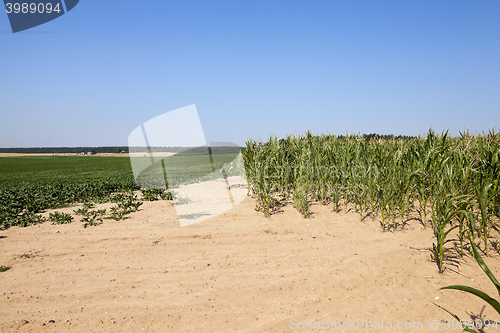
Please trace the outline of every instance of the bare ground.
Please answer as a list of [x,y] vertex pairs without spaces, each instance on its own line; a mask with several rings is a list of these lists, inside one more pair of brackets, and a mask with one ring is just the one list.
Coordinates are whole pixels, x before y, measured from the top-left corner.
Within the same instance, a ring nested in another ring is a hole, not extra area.
[[[448,261],[448,270],[443,274],[439,274],[435,263],[429,259],[433,239],[430,228],[424,229],[418,220],[410,220],[403,231],[382,232],[378,221],[367,217],[361,222],[358,213],[331,213],[331,206],[312,205],[312,216],[306,220],[290,205],[268,219],[254,210],[256,201],[248,196],[241,204],[223,214],[193,225],[181,228],[173,205],[169,201],[145,202],[139,211],[122,221],[105,220],[104,224],[84,229],[78,218],[69,225],[52,225],[48,222],[27,228],[14,227],[0,232],[0,264],[13,267],[0,275],[0,332],[61,332],[293,332],[310,324],[316,331],[363,332],[375,331],[377,325],[385,325],[384,332],[461,332],[461,329],[446,329],[445,319],[452,320],[451,316],[431,303],[440,304],[466,320],[481,314],[482,319],[499,319],[488,307],[482,312],[485,303],[476,297],[457,291],[437,289],[452,284],[462,284],[477,288],[495,296],[496,290],[475,262],[469,259],[455,258]],[[500,263],[496,256],[485,259],[494,273],[499,271]],[[410,327],[421,322],[421,328],[401,330],[395,329],[399,322]],[[360,323],[356,330],[348,321]],[[361,320],[376,325],[370,329]],[[58,211],[72,212],[73,206]],[[438,328],[428,327],[432,321]],[[389,321],[394,328],[386,329]]]

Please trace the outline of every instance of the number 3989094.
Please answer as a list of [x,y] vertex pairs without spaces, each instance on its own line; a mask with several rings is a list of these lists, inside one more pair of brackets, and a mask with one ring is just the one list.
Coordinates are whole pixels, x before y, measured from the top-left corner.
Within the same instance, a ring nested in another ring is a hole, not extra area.
[[9,14],[14,13],[18,14],[19,13],[27,14],[28,13],[46,13],[51,14],[49,13],[56,12],[58,13],[62,10],[59,8],[59,3],[54,6],[50,3],[6,3],[6,12]]

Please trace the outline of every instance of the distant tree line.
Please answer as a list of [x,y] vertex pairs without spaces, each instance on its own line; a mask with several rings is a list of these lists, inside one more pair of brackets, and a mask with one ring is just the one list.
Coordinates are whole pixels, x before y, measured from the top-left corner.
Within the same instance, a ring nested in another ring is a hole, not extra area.
[[[0,148],[0,153],[11,153],[34,154],[40,153],[41,154],[72,154],[89,153],[93,154],[116,153],[116,154],[123,153],[129,153],[129,146],[107,146],[105,147],[53,147],[5,148]],[[184,155],[188,155],[207,154],[207,147],[149,147],[131,147],[130,151],[143,153],[152,152],[162,152],[181,153]],[[239,147],[212,147],[212,154],[233,153],[237,150],[239,151]]]
[[370,134],[363,134],[362,137],[367,141],[382,139],[385,140],[389,139],[404,140],[408,140],[416,138],[413,136],[400,135],[396,136],[392,134],[388,135],[380,135],[376,133],[372,133]]
[[240,152],[241,148],[236,146],[227,146],[223,147],[210,147],[210,149],[207,149],[207,147],[198,147],[185,149],[184,151],[178,153],[177,155],[208,155],[209,153],[214,155],[223,154],[237,154]]
[[109,146],[107,147],[35,147],[5,148],[0,148],[0,153],[18,153],[31,154],[42,153],[46,154],[50,153],[59,154],[77,154],[82,152],[86,153],[90,152],[94,154],[99,153],[128,153],[129,148],[124,146],[123,147]]

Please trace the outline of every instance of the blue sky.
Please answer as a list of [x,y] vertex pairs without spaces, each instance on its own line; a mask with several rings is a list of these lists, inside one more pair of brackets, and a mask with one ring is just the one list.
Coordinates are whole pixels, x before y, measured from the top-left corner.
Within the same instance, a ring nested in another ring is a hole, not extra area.
[[192,104],[196,105],[207,141],[228,141],[243,145],[247,139],[266,139],[273,134],[280,137],[293,133],[368,133],[412,135],[425,134],[431,126],[437,131],[448,130],[453,135],[466,128],[474,133],[500,126],[500,1],[245,1],[190,1],[112,1],[82,0],[72,11],[55,20],[24,32],[12,34],[6,13],[0,15],[0,147],[86,146],[127,145],[128,136],[134,128],[156,116]]

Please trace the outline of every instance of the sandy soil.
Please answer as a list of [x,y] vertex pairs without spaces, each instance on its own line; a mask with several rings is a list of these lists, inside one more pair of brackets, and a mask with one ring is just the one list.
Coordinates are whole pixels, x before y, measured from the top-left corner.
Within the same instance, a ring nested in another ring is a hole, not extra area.
[[220,179],[213,181],[207,181],[181,186],[175,189],[175,195],[174,202],[176,211],[180,226],[183,227],[209,219],[227,211],[239,204],[246,198],[248,191],[247,182],[245,178],[238,176],[233,176],[226,179]]
[[[5,332],[167,332],[292,332],[316,323],[316,331],[357,332],[379,331],[376,325],[384,325],[384,332],[460,332],[460,329],[446,329],[445,319],[452,320],[449,315],[430,302],[436,302],[466,319],[481,315],[483,319],[499,319],[480,299],[462,292],[437,289],[452,284],[465,284],[495,295],[495,289],[476,264],[470,259],[457,259],[444,274],[438,274],[436,265],[429,260],[432,232],[413,219],[404,231],[382,232],[377,221],[368,217],[362,223],[356,213],[332,213],[330,206],[312,205],[312,218],[305,219],[290,205],[268,219],[255,210],[255,200],[247,196],[239,205],[223,214],[181,229],[173,204],[167,201],[145,202],[139,211],[122,221],[105,220],[104,224],[84,229],[78,219],[69,225],[52,225],[48,222],[27,228],[11,228],[0,232],[0,264],[13,267],[0,275],[0,331]],[[494,272],[499,272],[500,261],[494,257],[484,259]],[[421,328],[397,330],[398,321],[410,327],[414,321],[422,323]],[[362,319],[375,325],[371,330],[361,323]],[[75,208],[65,208],[58,211],[70,212]],[[361,325],[354,327],[347,324],[357,322]],[[431,321],[439,327],[429,328]],[[386,329],[389,321],[394,329]],[[326,324],[334,326],[329,331]]]

